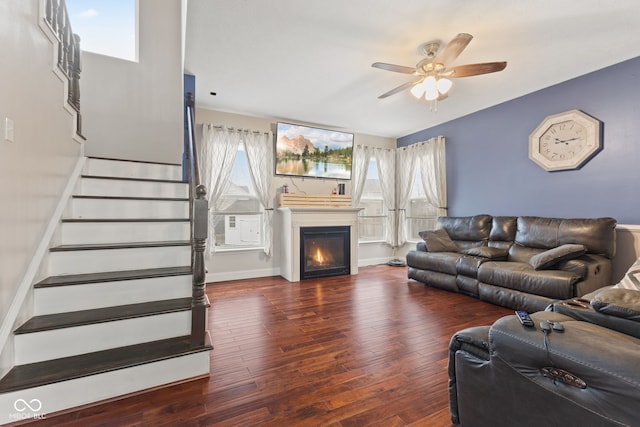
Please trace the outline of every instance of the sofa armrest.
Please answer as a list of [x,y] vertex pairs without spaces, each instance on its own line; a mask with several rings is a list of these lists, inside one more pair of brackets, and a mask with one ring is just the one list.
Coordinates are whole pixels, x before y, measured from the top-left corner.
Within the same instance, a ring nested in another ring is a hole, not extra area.
[[612,270],[612,264],[610,259],[598,255],[586,254],[578,258],[559,262],[554,268],[578,274],[584,279],[576,283],[575,296],[580,297],[595,290],[611,284]]
[[455,359],[457,351],[464,351],[482,360],[489,361],[489,346],[488,344],[489,326],[480,326],[478,327],[473,327],[462,330],[453,335],[450,341],[449,348],[449,355],[448,370],[449,378],[448,387],[449,393],[450,413],[452,421],[455,425],[459,422],[456,378],[455,367]]
[[418,241],[416,244],[416,250],[422,252],[428,252],[426,245],[424,241]]
[[[575,319],[585,321],[635,337],[640,339],[640,319],[633,315],[624,317],[608,314],[604,312],[597,311],[591,303],[595,296],[600,294],[594,305],[597,306],[602,303],[607,295],[615,295],[620,291],[624,294],[625,290],[612,288],[612,286],[608,286],[586,295],[581,298],[574,299],[557,302],[551,305],[550,309],[555,312],[569,316]],[[610,298],[607,302],[611,303]],[[631,293],[636,291],[627,291]]]

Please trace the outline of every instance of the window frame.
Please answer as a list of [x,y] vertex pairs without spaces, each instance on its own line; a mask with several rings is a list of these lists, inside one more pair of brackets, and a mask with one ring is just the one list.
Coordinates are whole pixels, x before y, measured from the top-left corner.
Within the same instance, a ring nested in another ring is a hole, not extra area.
[[[227,193],[231,183],[231,177],[234,176],[234,169],[238,160],[237,153],[234,162],[234,166],[231,171],[229,180],[225,184],[225,189],[220,198],[222,200],[231,201],[236,200],[228,204],[230,208],[236,202],[247,200],[251,203],[255,203],[257,210],[235,210],[231,209],[210,211],[211,219],[210,225],[214,227],[221,226],[225,231],[224,233],[216,233],[214,228],[214,243],[216,252],[232,252],[262,250],[264,247],[264,210],[256,194],[253,181],[250,175],[248,160],[245,155],[246,169],[247,175],[245,177],[250,190],[249,193],[240,195]],[[237,245],[227,244],[225,241],[226,235],[226,216],[257,216],[259,220],[258,228],[260,235],[258,244]],[[236,150],[246,152],[244,142],[240,141]],[[218,236],[222,236],[223,243],[219,243]]]

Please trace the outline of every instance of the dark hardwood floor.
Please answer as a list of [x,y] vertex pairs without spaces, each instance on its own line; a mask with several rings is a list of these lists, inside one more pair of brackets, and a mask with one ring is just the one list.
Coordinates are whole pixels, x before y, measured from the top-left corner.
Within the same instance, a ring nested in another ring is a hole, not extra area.
[[448,343],[452,334],[465,327],[489,324],[512,311],[465,296],[427,287],[406,277],[406,268],[385,266],[360,267],[358,275],[316,279],[290,283],[279,277],[264,278],[211,284],[206,288],[211,304],[208,322],[214,348],[211,354],[211,375],[209,379],[193,381],[34,422],[39,426],[344,426],[451,426],[448,409],[447,374]]

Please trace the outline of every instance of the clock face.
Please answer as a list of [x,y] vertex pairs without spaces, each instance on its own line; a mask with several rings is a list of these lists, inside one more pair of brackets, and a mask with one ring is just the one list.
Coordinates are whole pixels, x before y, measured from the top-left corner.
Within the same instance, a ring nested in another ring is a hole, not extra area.
[[576,169],[580,167],[601,149],[600,128],[600,122],[594,118],[578,110],[572,110],[566,112],[546,117],[529,137],[529,157],[542,168],[549,171]]
[[575,121],[567,121],[551,125],[542,135],[540,142],[540,153],[546,158],[552,161],[559,160],[566,160],[574,158],[580,154],[586,147],[586,131],[584,127]]

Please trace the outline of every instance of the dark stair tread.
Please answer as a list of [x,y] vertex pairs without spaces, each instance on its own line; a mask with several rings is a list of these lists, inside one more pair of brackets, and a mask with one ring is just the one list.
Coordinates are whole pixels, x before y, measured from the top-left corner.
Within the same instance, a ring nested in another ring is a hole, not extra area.
[[72,198],[77,199],[95,199],[118,200],[133,200],[156,201],[189,201],[188,197],[148,197],[126,196],[109,196],[87,195],[72,195]]
[[102,223],[118,223],[131,222],[135,223],[150,222],[188,222],[191,220],[188,218],[65,218],[61,220],[64,223],[93,223],[97,222]]
[[181,240],[179,241],[164,241],[142,242],[112,243],[81,244],[63,245],[57,246],[50,248],[50,252],[74,251],[87,250],[123,249],[140,248],[166,247],[175,246],[190,246],[190,240]]
[[165,179],[148,178],[128,177],[107,176],[97,175],[81,175],[81,178],[92,179],[100,179],[122,181],[134,181],[149,182],[168,183],[172,183],[183,184],[188,185],[188,183],[181,180]]
[[33,288],[43,288],[59,286],[84,284],[132,280],[141,279],[185,275],[191,274],[191,268],[188,266],[145,269],[134,270],[116,271],[94,273],[76,274],[68,275],[50,276],[35,284]]
[[46,331],[66,328],[107,322],[168,313],[190,310],[192,298],[188,297],[186,298],[181,298],[140,303],[78,311],[35,316],[31,318],[13,332],[17,335],[29,333]]
[[6,393],[89,376],[142,365],[200,352],[212,350],[212,346],[208,340],[203,347],[190,347],[190,336],[182,336],[173,338],[128,346],[41,362],[15,366],[0,380],[0,393]]
[[182,167],[182,164],[178,163],[158,162],[139,160],[125,159],[113,158],[93,156],[87,156],[87,158],[92,159],[100,160],[117,161],[135,163],[155,165],[178,166]]

